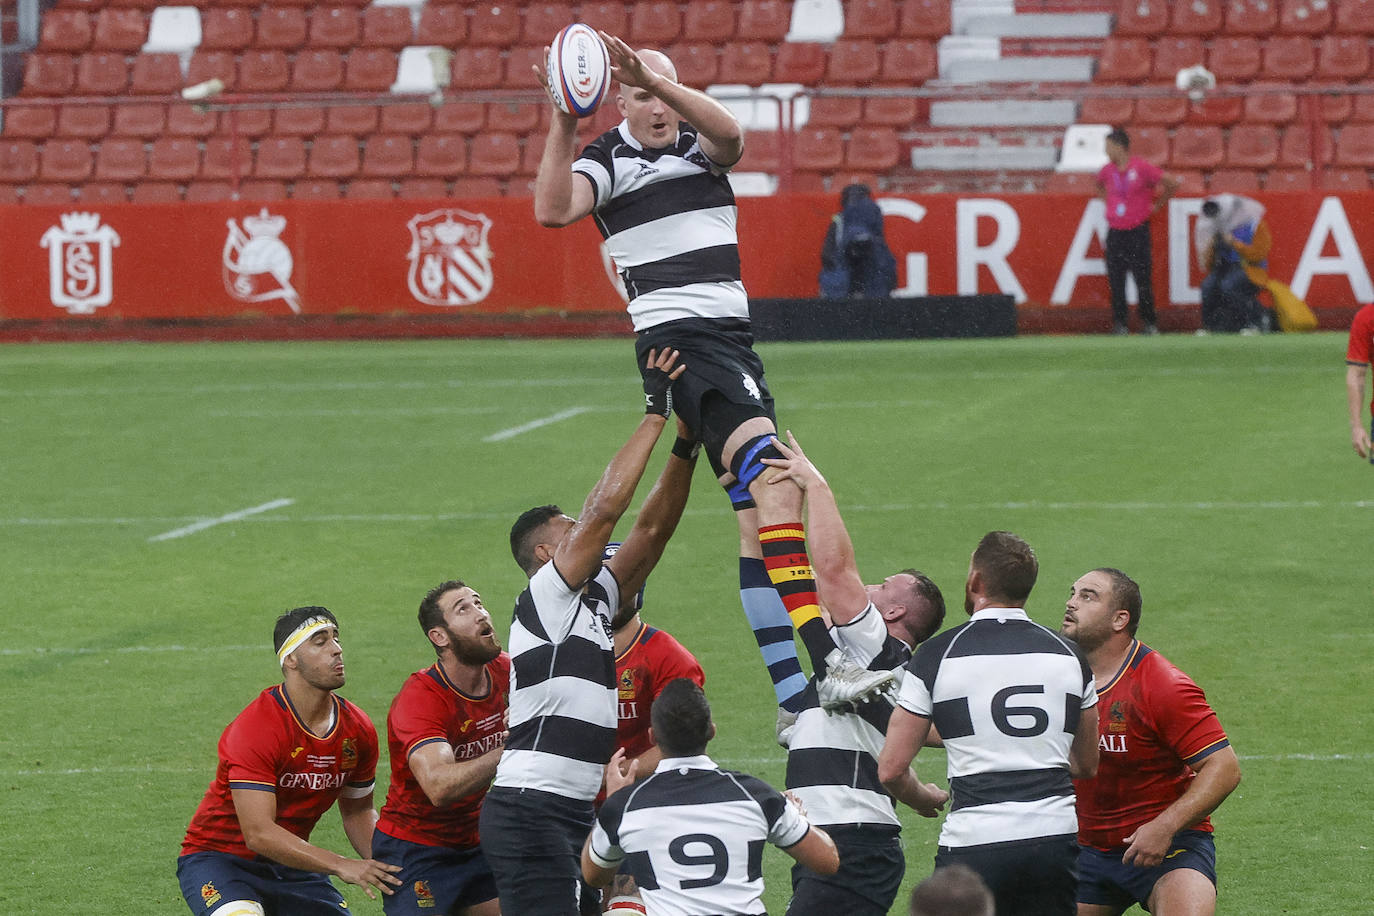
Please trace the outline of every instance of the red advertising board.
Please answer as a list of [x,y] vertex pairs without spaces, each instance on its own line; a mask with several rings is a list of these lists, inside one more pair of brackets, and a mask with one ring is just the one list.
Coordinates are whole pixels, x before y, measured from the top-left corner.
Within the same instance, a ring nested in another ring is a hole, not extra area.
[[[68,208],[17,206],[0,208],[0,320],[213,318],[306,315],[445,316],[540,311],[614,313],[624,305],[591,221],[561,230],[538,227],[527,198],[459,201],[296,201]],[[1055,309],[1103,309],[1108,301],[1101,245],[1105,229],[1100,202],[1073,195],[928,195],[881,197],[888,240],[899,264],[899,295],[1010,293],[1022,304]],[[1276,240],[1269,270],[1317,309],[1351,307],[1374,298],[1363,242],[1374,237],[1374,194],[1285,193],[1262,196]],[[833,195],[797,194],[740,200],[739,233],[745,284],[755,297],[785,298],[816,295],[820,245],[837,202]],[[1199,278],[1192,254],[1192,226],[1202,200],[1177,198],[1153,220],[1155,290],[1162,307],[1195,305]]]

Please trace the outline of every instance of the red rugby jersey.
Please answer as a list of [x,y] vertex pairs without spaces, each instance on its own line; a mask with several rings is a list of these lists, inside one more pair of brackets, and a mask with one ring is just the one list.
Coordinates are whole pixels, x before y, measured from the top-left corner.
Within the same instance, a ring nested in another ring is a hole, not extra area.
[[233,789],[255,789],[276,794],[276,823],[305,840],[321,816],[341,794],[364,795],[372,791],[379,750],[376,731],[370,718],[358,706],[334,695],[335,724],[327,734],[316,736],[302,724],[281,684],[265,690],[229,724],[219,740],[217,773],[190,822],[182,847],[182,855],[203,851],[217,851],[252,859],[257,857],[245,844],[231,794]]
[[[634,758],[648,750],[652,745],[649,738],[650,712],[653,701],[670,681],[685,677],[704,687],[704,672],[694,656],[671,635],[643,623],[628,648],[615,659],[618,696],[617,746],[625,748],[627,757]],[[649,774],[640,773],[641,778]]]
[[[1202,690],[1187,676],[1158,653],[1137,640],[1122,669],[1108,686],[1099,690],[1099,766],[1094,780],[1075,780],[1080,842],[1106,851],[1126,845],[1124,838],[1157,816],[1182,795],[1195,773],[1190,767],[1230,743]],[[1190,829],[1212,831],[1211,819],[1205,818]]]
[[[1365,365],[1371,364],[1371,352],[1374,348],[1374,303],[1363,307],[1356,314],[1350,330],[1346,359],[1348,364]],[[1371,401],[1371,413],[1374,413],[1374,401]]]
[[409,755],[418,748],[437,741],[450,744],[458,761],[473,759],[501,745],[510,686],[510,657],[504,652],[486,666],[491,685],[484,697],[467,696],[452,683],[438,662],[408,677],[392,704],[386,721],[392,775],[387,797],[377,827],[392,837],[423,845],[465,849],[479,845],[478,821],[486,787],[449,805],[437,809],[420,786],[409,766]]

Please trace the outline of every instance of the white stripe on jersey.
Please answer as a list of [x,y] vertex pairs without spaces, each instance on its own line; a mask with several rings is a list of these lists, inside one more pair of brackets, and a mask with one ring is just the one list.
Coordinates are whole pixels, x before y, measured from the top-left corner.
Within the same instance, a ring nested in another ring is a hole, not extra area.
[[1043,837],[1076,834],[1078,830],[1074,795],[1068,795],[1032,802],[1010,802],[962,809],[949,815],[940,834],[939,842],[941,846],[958,847],[978,845],[990,842],[1009,842]]
[[643,294],[634,299],[629,306],[634,330],[641,331],[672,320],[695,317],[720,318],[748,318],[748,299],[742,281],[702,283],[672,288],[666,288]]
[[606,239],[607,249],[619,268],[624,269],[709,247],[736,244],[736,207],[716,207],[671,215],[626,229]]
[[839,785],[798,787],[790,790],[800,800],[809,820],[822,827],[841,825],[880,825],[900,827],[891,796],[885,793]]

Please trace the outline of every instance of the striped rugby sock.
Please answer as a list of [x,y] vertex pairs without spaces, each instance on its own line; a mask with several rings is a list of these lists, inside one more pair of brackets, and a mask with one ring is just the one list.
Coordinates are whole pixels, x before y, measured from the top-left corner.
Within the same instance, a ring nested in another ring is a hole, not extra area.
[[817,677],[824,677],[827,669],[826,658],[836,646],[820,613],[815,581],[804,539],[804,530],[800,522],[760,527],[759,538],[768,575],[781,600],[811,659],[813,670]]
[[792,712],[798,711],[807,681],[800,664],[791,621],[762,560],[749,557],[739,557],[740,598],[748,621],[760,650],[774,688],[778,705]]

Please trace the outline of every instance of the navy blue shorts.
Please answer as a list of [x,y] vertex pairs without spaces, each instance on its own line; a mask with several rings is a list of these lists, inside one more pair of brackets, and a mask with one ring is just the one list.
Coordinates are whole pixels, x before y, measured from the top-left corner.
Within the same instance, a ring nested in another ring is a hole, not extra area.
[[599,894],[581,880],[581,850],[594,818],[592,801],[579,801],[537,790],[493,787],[484,798],[480,818],[481,848],[495,878],[499,894],[501,912],[521,916],[576,916],[580,913],[600,915]]
[[1078,874],[1077,867],[1078,845],[1073,835],[1032,840],[964,847],[939,847],[935,860],[935,868],[956,864],[966,865],[982,877],[995,897],[997,916],[1075,916],[1077,909],[1075,898]]
[[255,901],[261,904],[268,916],[337,916],[350,913],[344,898],[325,875],[293,868],[263,859],[249,860],[231,854],[214,852],[198,852],[179,857],[177,865],[177,876],[184,897],[194,916],[207,916],[224,903],[241,900]]
[[393,895],[383,897],[383,908],[386,916],[442,916],[498,897],[495,880],[480,848],[460,849],[423,845],[396,838],[378,829],[373,834],[373,859],[402,867],[397,876],[402,882]]
[[1215,886],[1217,882],[1215,844],[1211,832],[1188,830],[1177,834],[1165,859],[1160,865],[1152,867],[1129,866],[1121,862],[1126,846],[1105,852],[1088,846],[1080,846],[1078,902],[1126,908],[1137,903],[1144,909],[1155,884],[1168,872],[1182,868],[1192,869],[1205,875]]
[[840,867],[836,874],[825,877],[797,863],[792,868],[793,894],[786,911],[787,916],[887,916],[898,893],[905,871],[905,861],[898,828],[880,825],[866,826],[841,825],[823,827],[834,841],[840,857]]

